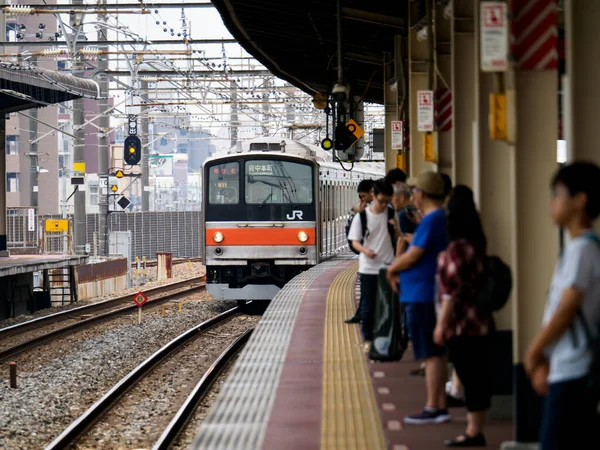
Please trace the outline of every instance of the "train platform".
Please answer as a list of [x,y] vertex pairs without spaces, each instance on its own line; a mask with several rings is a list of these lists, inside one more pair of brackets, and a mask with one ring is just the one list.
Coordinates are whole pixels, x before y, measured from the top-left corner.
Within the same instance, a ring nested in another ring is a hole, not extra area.
[[[349,254],[326,262],[296,277],[278,293],[267,310],[242,354],[226,380],[216,401],[198,430],[192,449],[303,449],[363,449],[430,450],[445,448],[443,442],[463,432],[466,424],[464,408],[451,408],[452,422],[440,425],[403,425],[402,418],[423,408],[425,396],[424,377],[409,375],[418,365],[409,349],[400,363],[371,363],[364,352],[358,326],[344,324],[344,320],[353,314],[358,293],[356,258]],[[510,419],[491,419],[486,430],[488,448],[500,448],[501,443],[512,439],[512,423]]]
[[87,261],[87,257],[57,254],[58,255],[32,255],[27,254],[23,255],[12,255],[9,257],[0,258],[0,277],[23,274],[45,270],[57,269],[82,264]]

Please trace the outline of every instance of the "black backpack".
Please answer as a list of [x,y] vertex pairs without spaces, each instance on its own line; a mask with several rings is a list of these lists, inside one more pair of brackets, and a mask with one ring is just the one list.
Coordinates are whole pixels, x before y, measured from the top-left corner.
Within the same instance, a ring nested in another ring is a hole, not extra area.
[[476,300],[476,306],[478,311],[483,315],[490,315],[504,307],[510,296],[512,288],[512,276],[510,268],[497,256],[488,256],[484,262],[484,270],[478,288]]
[[[392,246],[395,254],[396,250],[396,246],[395,231],[393,225],[390,224],[389,221],[395,219],[395,211],[392,207],[388,207],[388,231],[392,242]],[[367,230],[367,219],[366,208],[358,213],[360,218],[361,222],[362,235],[361,244],[363,244],[365,235]],[[345,231],[346,233],[346,237],[348,236],[352,222],[355,216],[353,215],[347,222]],[[352,245],[352,241],[348,240],[348,245],[350,250],[355,254],[359,254],[361,252],[356,251]]]

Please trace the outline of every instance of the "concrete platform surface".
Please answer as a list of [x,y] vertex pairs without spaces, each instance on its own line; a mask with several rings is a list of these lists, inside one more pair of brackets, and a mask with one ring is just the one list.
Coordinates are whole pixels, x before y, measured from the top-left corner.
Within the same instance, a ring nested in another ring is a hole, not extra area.
[[34,272],[47,269],[54,269],[87,263],[88,256],[76,256],[70,255],[58,254],[56,255],[16,255],[8,257],[4,257],[0,258],[0,277],[15,275]]

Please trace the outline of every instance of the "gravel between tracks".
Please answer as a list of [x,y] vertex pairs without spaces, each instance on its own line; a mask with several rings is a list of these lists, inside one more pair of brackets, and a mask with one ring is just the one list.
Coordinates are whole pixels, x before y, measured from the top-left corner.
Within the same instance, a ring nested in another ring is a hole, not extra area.
[[109,327],[96,326],[94,331],[84,334],[78,333],[47,344],[42,352],[36,351],[22,355],[18,360],[19,368],[18,389],[9,389],[6,366],[3,370],[0,386],[0,449],[36,449],[45,446],[121,378],[159,348],[189,328],[236,305],[229,302],[204,301],[205,296],[198,292],[185,301],[183,311],[177,311],[176,305],[172,305],[166,317],[161,317],[160,308],[144,313],[144,319],[141,325],[137,325],[135,313],[128,315]]
[[229,373],[239,356],[239,353],[229,364],[213,385],[209,393],[200,403],[194,412],[192,417],[182,433],[176,440],[170,450],[188,450],[193,441],[200,425],[206,417],[210,408],[216,400],[225,381]]
[[147,281],[144,285],[140,285],[108,295],[105,295],[71,304],[43,309],[29,315],[21,315],[14,318],[5,319],[0,321],[0,328],[7,327],[19,323],[55,313],[68,310],[89,304],[129,294],[134,294],[141,290],[159,286],[194,277],[205,275],[205,268],[200,262],[193,262],[188,266],[187,262],[173,266],[172,273],[173,277],[165,281],[157,281],[156,276],[157,268],[153,267],[147,268]]
[[238,316],[196,338],[176,354],[172,355],[129,392],[112,410],[107,413],[77,445],[76,449],[120,449],[125,448],[150,449],[205,372],[221,353],[242,333],[256,324],[258,317]]

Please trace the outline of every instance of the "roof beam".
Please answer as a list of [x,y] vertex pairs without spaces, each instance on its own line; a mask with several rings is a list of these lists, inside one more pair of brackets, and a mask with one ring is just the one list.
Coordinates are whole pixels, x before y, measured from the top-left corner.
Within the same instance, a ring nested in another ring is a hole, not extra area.
[[[142,40],[138,41],[132,40],[122,41],[81,41],[80,44],[88,46],[109,45],[169,45],[202,44],[234,44],[238,42],[234,39],[189,39],[189,42],[185,42],[182,38],[178,40]],[[13,46],[17,47],[24,46],[47,47],[51,48],[58,46],[68,46],[67,42],[63,41],[15,41],[13,42],[6,42],[3,44],[7,47]]]
[[400,18],[388,16],[384,14],[375,13],[367,11],[352,8],[342,7],[342,15],[347,19],[370,23],[390,27],[402,29],[404,28],[404,20]]

